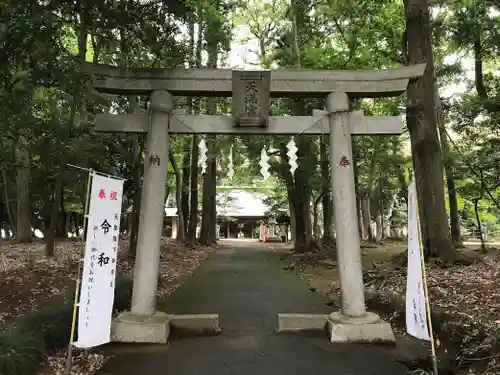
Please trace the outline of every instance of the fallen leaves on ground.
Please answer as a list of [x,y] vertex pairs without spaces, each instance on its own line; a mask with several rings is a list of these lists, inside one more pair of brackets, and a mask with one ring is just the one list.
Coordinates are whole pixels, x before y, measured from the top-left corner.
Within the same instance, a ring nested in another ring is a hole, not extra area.
[[[78,269],[82,252],[82,242],[67,240],[56,244],[54,258],[44,258],[44,243],[39,241],[28,244],[15,244],[0,240],[0,331],[4,331],[15,318],[36,308],[62,301],[75,288]],[[169,295],[179,287],[185,279],[189,277],[200,264],[209,255],[210,247],[199,247],[190,248],[169,239],[162,239],[162,248],[160,260],[158,294],[159,298]],[[100,354],[75,349],[75,360],[72,374],[79,375],[91,375],[107,360]],[[134,260],[128,256],[128,239],[123,237],[120,241],[117,273],[132,277]],[[46,367],[41,374],[64,374],[65,354],[62,352],[48,358]]]
[[[100,353],[96,353],[87,351],[75,349],[73,353],[73,360],[71,370],[71,374],[78,375],[87,375],[96,373],[106,362],[109,358]],[[48,358],[44,367],[41,371],[40,375],[66,375],[66,353],[62,351]]]
[[64,298],[68,291],[75,287],[77,267],[81,245],[77,242],[67,241],[59,243],[55,246],[56,257],[50,259],[43,256],[44,245],[41,241],[25,245],[13,244],[1,241],[0,247],[0,330],[4,330],[16,317],[32,310],[42,305],[53,303],[58,299]]
[[[466,362],[494,344],[495,339],[500,339],[500,291],[498,287],[500,283],[500,261],[497,257],[497,250],[491,249],[487,256],[479,258],[476,263],[467,266],[457,265],[447,268],[441,268],[431,264],[427,264],[427,277],[431,308],[438,308],[452,318],[447,324],[461,339],[460,357],[459,361]],[[340,295],[340,288],[336,268],[331,267],[332,262],[336,263],[336,259],[317,259],[301,256],[294,259],[296,269],[302,278],[307,279],[318,292],[334,297]],[[372,268],[364,271],[364,279],[366,288],[374,288],[382,292],[390,292],[405,296],[407,269],[403,267],[399,269],[393,269],[387,264],[378,264]],[[493,371],[500,371],[499,358],[486,356],[483,360],[489,363],[485,366],[491,368],[487,373]],[[370,256],[371,249],[365,249],[363,253],[365,258]],[[379,251],[375,248],[378,258],[379,262],[382,258]],[[386,262],[394,254],[387,253]],[[384,244],[376,246],[380,249]]]

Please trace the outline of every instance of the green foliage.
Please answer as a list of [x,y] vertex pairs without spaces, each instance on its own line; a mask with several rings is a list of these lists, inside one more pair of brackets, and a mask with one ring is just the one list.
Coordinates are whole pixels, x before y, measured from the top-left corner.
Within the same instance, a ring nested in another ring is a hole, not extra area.
[[[242,39],[256,39],[257,53],[262,67],[326,69],[379,69],[397,66],[404,62],[402,51],[405,23],[402,2],[393,0],[287,1],[283,0],[219,1],[210,0],[168,1],[85,1],[81,7],[58,0],[39,2],[4,0],[0,7],[0,40],[4,54],[0,60],[0,163],[6,177],[0,197],[0,215],[4,221],[6,208],[10,203],[12,213],[10,221],[15,222],[16,172],[20,166],[29,166],[31,185],[29,193],[33,209],[32,222],[47,224],[56,177],[63,174],[63,193],[60,216],[82,211],[85,174],[65,168],[68,163],[119,175],[127,179],[125,184],[126,208],[130,207],[134,194],[133,175],[135,138],[129,134],[97,134],[88,123],[100,112],[126,113],[130,110],[129,98],[99,94],[93,91],[80,65],[82,61],[133,67],[182,67],[195,62],[197,49],[204,65],[208,49],[217,46],[219,63],[223,63],[234,39],[233,25],[245,27],[251,33]],[[458,146],[446,152],[445,159],[455,170],[459,200],[471,201],[472,193],[484,188],[498,199],[500,152],[500,80],[497,72],[500,31],[499,5],[491,0],[433,3],[433,36],[439,86],[465,82],[466,92],[457,100],[444,101],[445,122],[458,137]],[[217,184],[227,185],[264,186],[272,191],[268,200],[274,208],[287,208],[287,189],[295,185],[289,173],[285,146],[291,137],[238,137],[218,136],[215,145],[217,157]],[[360,197],[370,195],[372,216],[388,212],[396,196],[400,199],[405,196],[411,163],[407,134],[397,137],[355,137],[353,144]],[[329,179],[319,167],[326,162],[320,154],[325,138],[296,136],[299,150],[298,186],[314,200],[322,195]],[[324,100],[306,100],[295,104],[288,99],[274,98],[270,102],[272,115],[310,114],[312,110],[324,108]],[[406,102],[401,98],[353,101],[352,109],[363,109],[367,115],[395,115]],[[477,93],[477,82],[473,82],[463,61],[476,55],[479,46],[486,95]],[[264,184],[259,172],[260,151],[265,146],[270,150],[272,179]],[[190,136],[171,136],[171,147],[180,166]],[[497,215],[494,199],[484,193],[481,217],[488,222],[487,215]],[[229,114],[231,102],[226,98],[217,98],[217,113]],[[235,172],[232,182],[226,179],[229,151],[232,147]],[[206,114],[206,101],[190,97],[195,104],[190,108]],[[176,189],[172,171],[170,166],[166,189],[171,193]],[[147,108],[148,96],[136,97],[141,108]],[[191,100],[176,98],[176,107],[186,106]],[[465,180],[475,183],[466,188]]]
[[[114,110],[119,113],[127,112],[128,102],[122,98],[98,94],[90,88],[89,81],[75,58],[85,54],[85,61],[143,67],[148,66],[165,67],[178,66],[185,61],[187,43],[178,39],[178,23],[171,17],[171,13],[184,19],[186,6],[181,2],[160,3],[147,1],[105,2],[86,1],[81,7],[58,1],[29,3],[6,0],[0,5],[0,40],[4,53],[0,62],[0,158],[0,165],[8,177],[0,206],[2,225],[6,221],[4,197],[16,198],[15,181],[17,167],[24,165],[29,166],[31,171],[30,199],[33,207],[32,222],[36,228],[40,221],[46,221],[56,176],[63,174],[64,195],[62,208],[70,212],[82,212],[85,174],[65,168],[67,163],[120,175],[130,180],[133,165],[132,140],[127,134],[97,134],[88,123],[96,113]],[[125,185],[125,194],[129,199],[134,194],[128,181]],[[87,41],[82,44],[78,39],[82,33]],[[147,101],[147,97],[141,97],[140,103]]]
[[264,203],[270,207],[273,212],[278,212],[288,208],[288,197],[285,184],[280,180],[278,180],[274,188],[268,198],[264,200]]
[[114,303],[113,307],[114,311],[124,311],[129,309],[132,297],[133,283],[133,279],[126,277],[117,277],[115,284],[115,290]]
[[[73,303],[64,303],[63,304],[35,310],[17,319],[13,327],[0,334],[0,375],[33,375],[37,372],[40,362],[47,352],[53,352],[64,348],[68,345],[73,315]],[[129,308],[132,294],[132,279],[119,276],[116,280],[114,306],[114,311],[122,311]]]
[[68,344],[69,334],[71,327],[73,308],[72,304],[64,304],[62,305],[49,307],[33,311],[19,318],[16,325],[20,331],[24,331],[28,334],[32,332],[38,332],[41,336],[45,345],[46,350],[51,351],[63,348]]
[[0,334],[0,373],[3,375],[33,375],[37,372],[39,365],[45,354],[45,348],[43,339],[38,331],[30,332],[20,329],[11,329],[8,331]]

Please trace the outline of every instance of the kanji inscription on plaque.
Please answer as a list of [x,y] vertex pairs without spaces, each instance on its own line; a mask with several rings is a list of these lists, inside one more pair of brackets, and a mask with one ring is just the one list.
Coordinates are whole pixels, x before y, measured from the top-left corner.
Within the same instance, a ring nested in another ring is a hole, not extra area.
[[248,80],[245,85],[245,112],[248,116],[253,117],[258,116],[259,112],[259,107],[257,86],[256,82],[252,80]]
[[270,87],[270,71],[233,71],[232,84],[233,94],[232,99],[232,110],[234,121],[234,125],[240,127],[266,127],[268,123],[269,111]]

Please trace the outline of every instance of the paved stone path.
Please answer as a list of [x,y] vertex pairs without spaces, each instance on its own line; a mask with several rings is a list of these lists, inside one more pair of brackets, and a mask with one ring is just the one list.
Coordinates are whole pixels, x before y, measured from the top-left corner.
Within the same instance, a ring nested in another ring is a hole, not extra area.
[[277,255],[263,245],[243,243],[219,250],[171,297],[165,308],[172,313],[219,313],[220,325],[223,331],[221,335],[214,337],[190,338],[175,340],[167,346],[130,346],[116,351],[116,357],[110,360],[97,374],[102,375],[265,375],[398,375],[406,373],[406,368],[395,361],[388,349],[371,346],[330,344],[325,336],[283,335],[276,334],[278,312],[301,312],[324,313],[330,312],[322,297],[309,291],[307,283],[284,271]]

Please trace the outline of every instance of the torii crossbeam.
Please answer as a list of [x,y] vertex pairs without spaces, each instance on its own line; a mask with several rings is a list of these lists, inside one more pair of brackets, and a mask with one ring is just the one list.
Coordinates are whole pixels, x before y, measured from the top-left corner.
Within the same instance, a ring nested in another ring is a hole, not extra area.
[[[314,116],[269,116],[268,127],[235,127],[233,116],[189,115],[172,113],[169,121],[169,134],[234,134],[245,135],[256,134],[263,135],[330,134],[329,122],[326,111],[315,111]],[[351,111],[349,117],[350,134],[355,135],[374,135],[378,134],[393,135],[401,133],[402,125],[402,116],[365,116],[362,111]],[[149,124],[149,115],[145,112],[141,113],[122,115],[98,114],[94,122],[96,130],[102,132],[114,132],[147,133]]]
[[[296,97],[321,98],[332,92],[346,92],[351,98],[388,97],[398,95],[405,91],[409,80],[420,77],[425,69],[425,64],[404,67],[377,71],[353,70],[336,71],[322,70],[292,70],[260,71],[256,73],[269,73],[267,88],[271,97]],[[226,69],[210,69],[206,68],[194,69],[125,68],[106,65],[86,64],[86,71],[96,78],[93,85],[99,92],[128,95],[133,94],[141,95],[148,94],[154,91],[167,91],[176,96],[210,96],[223,97],[232,96],[234,92],[234,71]],[[257,72],[237,71],[245,76]]]

